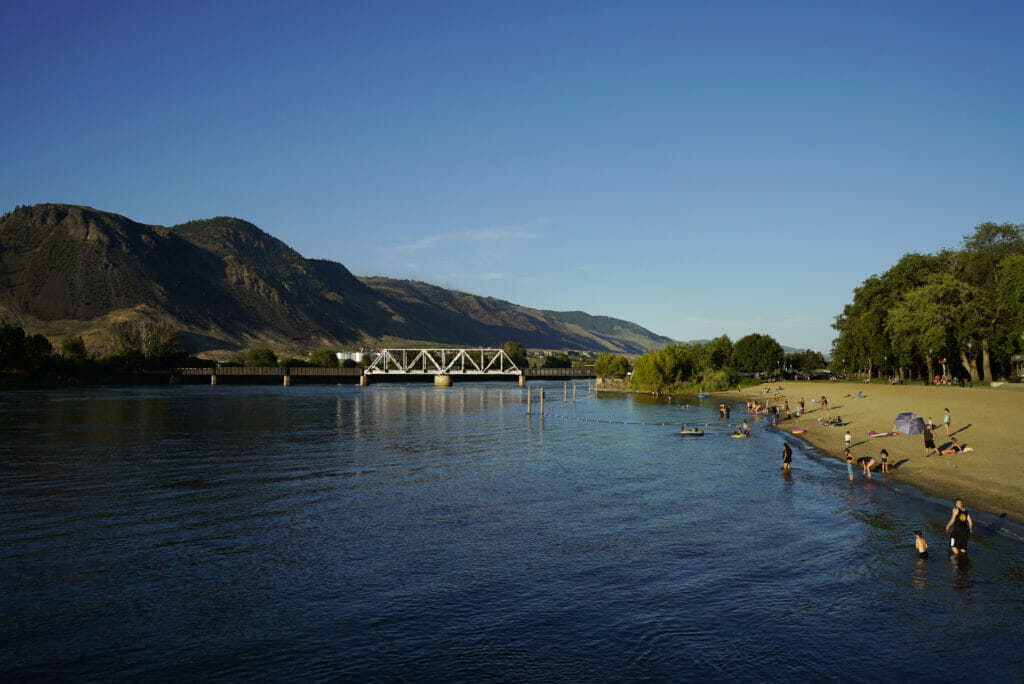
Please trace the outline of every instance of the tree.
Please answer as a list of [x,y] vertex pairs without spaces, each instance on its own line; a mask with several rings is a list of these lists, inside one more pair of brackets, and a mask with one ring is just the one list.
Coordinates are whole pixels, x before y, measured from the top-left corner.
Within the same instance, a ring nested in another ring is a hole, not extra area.
[[0,324],[0,368],[7,369],[22,369],[24,362],[24,348],[25,334],[23,329],[19,326],[7,324]]
[[309,365],[321,367],[338,367],[338,359],[336,353],[329,349],[319,349],[312,352],[309,357]]
[[733,343],[727,335],[723,335],[715,338],[705,345],[704,348],[707,369],[723,369],[731,366],[733,354]]
[[181,347],[176,331],[168,326],[144,321],[127,321],[115,325],[112,330],[116,349],[115,356],[119,357],[129,365],[137,366],[142,365],[154,366],[169,365],[185,359],[188,355]]
[[629,362],[625,357],[611,354],[606,352],[601,354],[595,362],[594,367],[595,376],[603,378],[624,378],[629,371]]
[[758,372],[764,374],[771,374],[781,366],[784,356],[782,348],[771,336],[753,333],[742,338],[735,343],[733,351],[733,359],[738,369]]
[[76,362],[81,362],[88,358],[87,350],[82,336],[73,336],[64,339],[60,346],[62,355],[65,359]]
[[26,368],[33,369],[38,369],[44,366],[50,360],[53,350],[52,345],[48,339],[42,334],[34,334],[25,338],[24,343],[24,359]]
[[277,366],[278,362],[276,355],[269,348],[258,348],[251,349],[235,358],[246,367],[260,367]]
[[572,361],[566,356],[546,356],[541,367],[544,368],[556,368],[560,369],[565,368],[572,368]]
[[527,354],[526,349],[517,342],[513,341],[508,341],[503,344],[501,348],[509,357],[516,366],[522,369],[528,366]]

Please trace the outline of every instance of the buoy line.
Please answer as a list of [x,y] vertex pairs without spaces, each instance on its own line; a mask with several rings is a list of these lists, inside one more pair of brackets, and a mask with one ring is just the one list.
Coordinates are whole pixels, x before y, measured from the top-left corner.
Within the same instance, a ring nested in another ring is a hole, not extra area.
[[[675,426],[681,424],[677,421],[668,422],[646,421],[638,422],[590,418],[545,412],[542,417],[550,417],[580,422],[585,422],[602,424],[623,425],[654,426]],[[687,422],[686,425],[695,427],[714,428],[722,427],[733,428],[739,427],[739,424],[731,424],[723,425],[716,423],[706,423],[702,424],[693,422]],[[728,434],[725,432],[719,432],[716,434]]]

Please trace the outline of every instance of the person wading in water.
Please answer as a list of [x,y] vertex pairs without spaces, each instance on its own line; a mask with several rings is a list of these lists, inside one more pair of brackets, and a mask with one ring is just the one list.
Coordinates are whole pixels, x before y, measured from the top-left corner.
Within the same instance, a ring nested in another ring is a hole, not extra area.
[[954,555],[965,554],[967,545],[968,538],[973,531],[973,521],[969,513],[963,506],[962,500],[956,500],[955,505],[950,519],[946,526],[946,530],[951,532],[950,545]]

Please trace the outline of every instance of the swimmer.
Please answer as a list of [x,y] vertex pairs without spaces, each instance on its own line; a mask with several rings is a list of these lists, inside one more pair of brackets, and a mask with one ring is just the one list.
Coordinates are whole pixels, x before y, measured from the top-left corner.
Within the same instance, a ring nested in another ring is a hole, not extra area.
[[921,531],[915,531],[915,547],[918,552],[920,558],[928,558],[928,553],[927,549],[928,547],[927,541],[925,540]]

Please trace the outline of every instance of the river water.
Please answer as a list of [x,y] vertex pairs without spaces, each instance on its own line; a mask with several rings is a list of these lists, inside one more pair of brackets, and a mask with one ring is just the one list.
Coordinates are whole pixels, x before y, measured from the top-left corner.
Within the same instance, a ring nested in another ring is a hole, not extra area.
[[[1020,528],[978,511],[968,559],[951,561],[944,546],[950,502],[931,500],[881,478],[847,480],[845,467],[796,443],[792,474],[779,470],[783,436],[757,423],[749,440],[732,440],[712,401],[691,406],[633,397],[589,398],[581,382],[575,404],[558,383],[546,383],[546,415],[526,417],[525,390],[505,383],[462,383],[446,390],[427,385],[253,387],[239,386],[20,391],[0,394],[0,609],[0,673],[7,679],[507,680],[706,679],[752,680],[943,680],[1020,681],[1024,676],[1024,537]],[[930,558],[921,561],[912,547],[915,528],[932,544]],[[709,425],[704,438],[679,436],[682,422]]]

